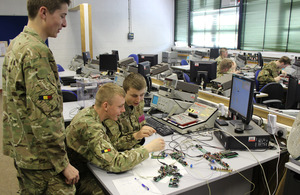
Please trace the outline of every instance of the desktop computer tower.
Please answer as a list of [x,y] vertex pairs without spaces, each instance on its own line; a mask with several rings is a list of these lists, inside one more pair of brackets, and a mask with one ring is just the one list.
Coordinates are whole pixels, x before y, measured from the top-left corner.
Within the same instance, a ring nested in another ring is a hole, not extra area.
[[254,128],[251,130],[246,130],[245,129],[243,133],[236,133],[235,131],[235,127],[228,121],[225,122],[229,125],[225,126],[221,126],[215,122],[215,126],[222,130],[218,131],[218,130],[214,131],[214,134],[226,150],[247,150],[244,146],[231,136],[232,135],[245,145],[250,149],[267,149],[269,145],[270,136],[271,135],[257,125],[252,121],[251,120],[250,125]]

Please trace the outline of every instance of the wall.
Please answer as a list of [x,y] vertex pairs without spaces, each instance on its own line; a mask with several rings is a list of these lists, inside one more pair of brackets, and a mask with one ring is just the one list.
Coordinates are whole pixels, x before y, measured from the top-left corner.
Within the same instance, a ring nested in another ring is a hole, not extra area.
[[[161,62],[161,55],[162,51],[170,50],[173,45],[174,35],[174,0],[131,0],[131,17],[132,31],[134,34],[134,40],[127,40],[127,33],[129,32],[128,19],[128,0],[74,0],[70,7],[78,5],[82,3],[89,3],[92,7],[92,29],[94,58],[97,55],[115,50],[119,50],[120,59],[124,58],[133,53],[139,53],[150,54],[154,53],[159,54],[159,62]],[[49,46],[53,53],[57,63],[61,64],[66,69],[73,57],[77,54],[81,54],[80,17],[79,11],[76,12],[69,12],[67,18],[67,28],[65,28],[59,33],[57,38],[49,38]],[[0,0],[0,15],[27,15],[26,0]],[[0,66],[2,68],[2,62]]]
[[[92,25],[93,47],[93,56],[108,52],[109,54],[113,50],[118,50],[119,52],[120,59],[124,58],[132,53],[159,54],[159,62],[161,62],[161,55],[162,51],[170,50],[173,44],[174,36],[174,0],[131,0],[131,19],[132,31],[134,34],[134,40],[127,40],[127,33],[129,32],[128,11],[128,0],[94,0],[90,1],[82,0],[76,0],[71,4],[75,6],[86,2],[90,4],[92,8]],[[68,27],[62,30],[56,39],[49,38],[49,45],[54,54],[57,63],[61,64],[66,68],[73,57],[77,54],[81,54],[80,33],[80,14],[78,10],[77,12],[69,12],[67,18]]]

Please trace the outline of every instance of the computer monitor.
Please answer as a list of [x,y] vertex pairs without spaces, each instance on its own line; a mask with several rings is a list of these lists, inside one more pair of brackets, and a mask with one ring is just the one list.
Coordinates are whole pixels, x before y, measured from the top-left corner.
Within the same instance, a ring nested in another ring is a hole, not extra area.
[[191,82],[197,83],[199,85],[201,81],[200,79],[199,81],[199,71],[206,71],[207,73],[207,77],[205,80],[206,84],[207,83],[216,78],[217,72],[217,62],[213,60],[209,61],[197,61],[191,60],[190,63],[190,78]]
[[252,118],[253,104],[254,88],[255,84],[254,80],[241,76],[242,75],[233,74],[232,77],[231,92],[230,94],[229,111],[238,118],[237,119],[230,122],[234,125],[237,123],[243,123],[244,127],[244,130],[251,130],[253,126],[249,125],[249,124]]
[[119,55],[118,50],[112,50],[112,54],[117,56],[117,61],[119,61]]
[[138,54],[139,62],[149,61],[150,62],[150,66],[154,66],[158,64],[158,54]]
[[290,76],[289,78],[287,94],[286,98],[285,107],[287,109],[299,109],[298,104],[299,102],[300,104],[300,88],[299,81],[296,77]]
[[82,52],[83,59],[84,65],[88,64],[91,60],[90,52],[88,51],[86,52]]
[[219,49],[217,48],[211,48],[210,51],[210,59],[215,59],[219,57]]
[[99,70],[102,71],[107,71],[108,73],[108,75],[113,75],[113,73],[117,71],[117,65],[118,61],[117,60],[117,56],[112,54],[100,54],[99,57]]
[[263,58],[261,53],[259,51],[257,54],[257,58],[258,64],[261,68],[262,70],[263,64]]
[[150,74],[150,62],[148,61],[143,61],[145,62],[140,62],[138,65],[138,73],[142,75],[145,78],[147,86],[147,92],[151,93],[150,92],[152,87],[152,82]]

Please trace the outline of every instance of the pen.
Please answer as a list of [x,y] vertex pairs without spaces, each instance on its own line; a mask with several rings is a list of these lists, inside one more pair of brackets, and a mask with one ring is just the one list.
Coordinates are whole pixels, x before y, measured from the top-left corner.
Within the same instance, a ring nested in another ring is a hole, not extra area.
[[146,185],[142,183],[136,178],[134,179],[141,184],[143,188],[144,188],[149,191],[149,189]]

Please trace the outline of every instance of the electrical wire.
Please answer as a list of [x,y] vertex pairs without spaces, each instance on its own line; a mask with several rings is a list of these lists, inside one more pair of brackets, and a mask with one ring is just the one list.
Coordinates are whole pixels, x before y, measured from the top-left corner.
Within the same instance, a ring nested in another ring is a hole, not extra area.
[[279,149],[278,154],[278,160],[276,166],[276,185],[273,193],[271,194],[274,195],[277,190],[279,182],[278,176],[280,174],[278,172],[280,171],[278,171],[280,159],[280,147],[278,142],[274,134],[273,135],[273,136],[278,147],[278,151]]
[[231,136],[242,145],[248,150],[253,157],[258,163],[261,168],[263,175],[264,181],[265,181],[268,192],[269,195],[271,195],[270,190],[266,176],[264,169],[260,162],[251,151],[246,145],[239,140],[233,135],[227,131],[225,131],[221,129],[218,130],[225,132],[224,133],[230,134],[229,135]]

